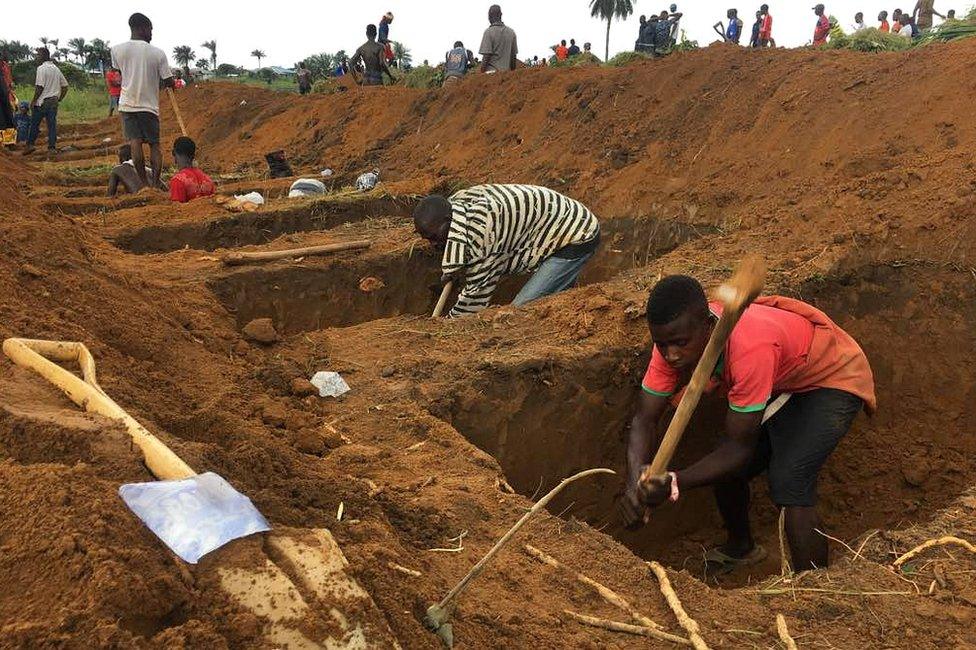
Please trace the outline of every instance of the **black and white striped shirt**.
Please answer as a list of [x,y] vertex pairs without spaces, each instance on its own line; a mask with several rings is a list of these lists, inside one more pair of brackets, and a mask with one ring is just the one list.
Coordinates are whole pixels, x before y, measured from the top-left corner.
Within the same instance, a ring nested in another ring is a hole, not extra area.
[[546,259],[564,247],[592,242],[598,238],[600,229],[596,216],[583,204],[547,188],[528,185],[502,184],[486,184],[459,191],[449,198],[452,208],[452,220],[441,268],[445,276],[464,275],[464,286],[450,315],[455,316],[478,312],[488,305],[499,281],[505,274],[532,272]]

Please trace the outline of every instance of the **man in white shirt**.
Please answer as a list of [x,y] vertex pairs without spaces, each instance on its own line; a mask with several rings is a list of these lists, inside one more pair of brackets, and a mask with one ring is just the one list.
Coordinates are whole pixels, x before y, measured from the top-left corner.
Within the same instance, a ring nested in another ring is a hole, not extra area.
[[[160,145],[159,112],[159,94],[161,87],[174,87],[173,74],[165,53],[160,49],[150,45],[153,27],[151,21],[142,13],[134,13],[129,20],[132,40],[112,47],[112,66],[120,70],[122,75],[122,87],[118,111],[122,118],[124,135],[131,147],[133,164],[143,186],[159,187],[162,164],[162,150]],[[152,179],[146,178],[143,143],[149,144]]]
[[45,47],[36,49],[35,58],[39,65],[36,71],[34,95],[31,104],[32,114],[26,149],[22,152],[27,155],[35,150],[34,145],[39,134],[39,127],[42,119],[46,121],[48,140],[48,153],[56,153],[57,130],[56,125],[58,105],[67,93],[68,89],[68,83],[62,72],[50,59],[50,51]]

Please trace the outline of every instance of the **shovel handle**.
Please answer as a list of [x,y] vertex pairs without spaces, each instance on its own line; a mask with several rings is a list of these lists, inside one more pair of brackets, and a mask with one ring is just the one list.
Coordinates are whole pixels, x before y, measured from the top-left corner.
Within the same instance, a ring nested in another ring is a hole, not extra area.
[[733,329],[747,307],[761,293],[766,269],[759,258],[750,256],[743,261],[731,280],[719,289],[719,297],[724,304],[723,312],[712,332],[704,351],[693,373],[686,390],[670,423],[663,439],[651,464],[643,473],[640,479],[642,484],[664,474],[707,385],[720,356]]
[[[114,402],[95,381],[95,364],[92,356],[83,343],[10,338],[3,342],[3,352],[17,365],[32,370],[62,390],[74,403],[88,411],[122,422],[135,443],[143,453],[146,464],[155,477],[162,480],[178,480],[194,476],[195,472],[169,448]],[[51,358],[60,361],[78,361],[84,376],[84,380],[53,362]]]
[[173,90],[171,87],[167,87],[167,93],[171,102],[171,104],[178,122],[182,136],[188,137],[188,133]]
[[434,310],[432,314],[432,318],[437,318],[442,316],[444,310],[448,299],[454,287],[454,283],[453,280],[447,282],[442,291]]

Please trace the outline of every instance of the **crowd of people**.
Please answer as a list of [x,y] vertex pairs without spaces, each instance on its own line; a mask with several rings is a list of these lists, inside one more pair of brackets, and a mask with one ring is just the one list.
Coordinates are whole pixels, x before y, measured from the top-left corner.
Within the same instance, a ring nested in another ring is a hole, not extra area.
[[679,25],[683,14],[677,10],[677,5],[672,4],[669,8],[649,17],[643,15],[639,18],[640,23],[638,36],[635,46],[635,51],[660,56],[666,54],[676,45],[679,32]]
[[[899,8],[894,9],[891,15],[892,22],[888,22],[889,14],[886,10],[879,13],[875,27],[881,32],[894,34],[906,38],[917,38],[933,27],[934,15],[946,20],[956,20],[956,10],[948,10],[946,14],[939,13],[934,6],[935,0],[918,0],[912,12],[905,12]],[[749,43],[752,48],[775,47],[772,31],[773,21],[768,4],[763,4],[756,12]],[[726,15],[727,23],[719,21],[712,27],[725,42],[740,44],[743,32],[744,24],[736,8],[729,8]],[[827,15],[825,4],[818,3],[813,8],[815,23],[812,38],[812,45],[819,46],[826,44],[834,26]],[[865,23],[863,12],[856,12],[850,32],[857,33],[873,27]],[[641,38],[645,38],[644,17],[642,17]]]

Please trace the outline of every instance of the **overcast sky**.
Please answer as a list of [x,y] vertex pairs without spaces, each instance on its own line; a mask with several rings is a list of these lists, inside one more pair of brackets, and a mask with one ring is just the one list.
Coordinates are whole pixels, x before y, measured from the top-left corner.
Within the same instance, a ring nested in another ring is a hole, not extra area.
[[[134,10],[145,13],[154,21],[154,44],[161,46],[172,59],[173,46],[185,44],[193,47],[199,59],[208,55],[201,43],[215,38],[218,45],[218,61],[254,68],[257,62],[248,55],[257,48],[267,52],[264,64],[288,66],[310,54],[344,49],[351,54],[364,40],[365,24],[377,21],[386,10],[396,14],[390,36],[411,48],[416,64],[425,59],[437,63],[457,39],[473,50],[479,45],[491,2],[475,0],[321,0],[317,1],[283,0],[257,3],[217,0],[154,4],[120,1],[91,4],[72,0],[48,0],[40,5],[10,2],[0,23],[0,39],[20,40],[37,46],[39,37],[60,38],[62,47],[71,37],[102,38],[115,44],[128,39],[127,18]],[[592,43],[594,52],[603,56],[606,24],[589,17],[588,0],[501,0],[504,22],[517,32],[521,57],[550,54],[548,47],[563,38]],[[737,0],[678,0],[679,10],[686,13],[681,23],[689,38],[704,46],[717,39],[710,26],[720,19],[724,21],[727,7],[736,6],[746,25],[746,42],[755,11],[763,0],[743,4]],[[811,8],[815,0],[770,0],[770,11],[774,19],[773,36],[779,46],[800,47],[811,40],[815,20]],[[635,14],[627,20],[612,23],[610,46],[611,55],[634,47],[639,15],[655,13],[667,7],[671,0],[635,0]],[[863,11],[869,24],[874,24],[879,10],[912,9],[915,0],[902,0],[902,6],[875,1],[827,0],[827,9],[847,29],[857,11]],[[953,7],[961,13],[975,0],[936,0],[936,9],[942,13]]]

